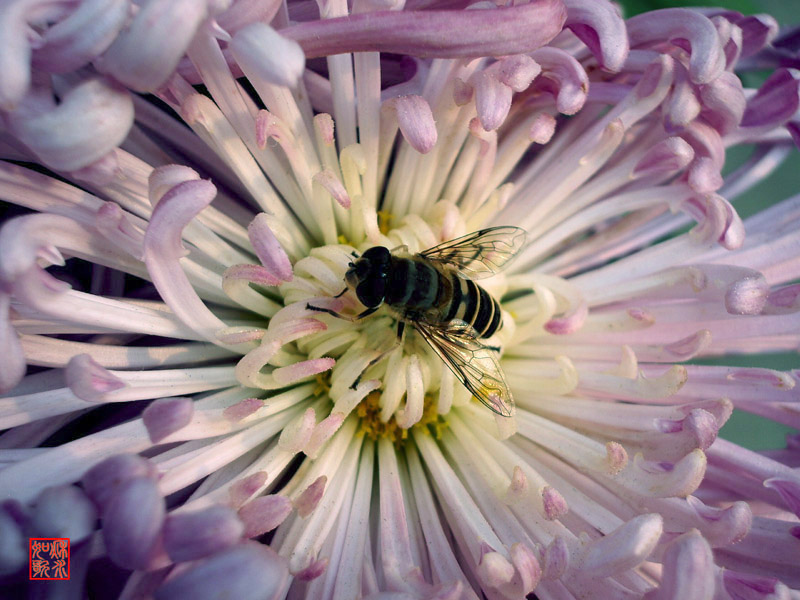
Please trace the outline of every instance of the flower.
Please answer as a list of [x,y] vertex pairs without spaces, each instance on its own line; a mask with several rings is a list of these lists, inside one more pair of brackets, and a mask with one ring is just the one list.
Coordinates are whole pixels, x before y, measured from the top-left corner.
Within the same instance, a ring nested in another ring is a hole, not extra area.
[[[759,89],[746,89],[733,72],[792,58],[791,33],[780,41],[774,19],[720,10],[665,9],[623,20],[611,3],[595,0],[541,0],[515,5],[431,3],[309,2],[90,1],[52,5],[20,0],[1,8],[0,106],[5,127],[0,197],[32,211],[7,221],[0,232],[0,388],[0,462],[0,570],[8,587],[25,582],[25,537],[69,537],[74,580],[97,589],[91,564],[116,565],[121,581],[106,596],[173,598],[525,598],[783,598],[800,585],[800,481],[796,435],[785,450],[760,455],[716,436],[735,408],[797,427],[797,373],[690,363],[692,358],[798,348],[800,196],[785,200],[742,222],[731,202],[784,160],[798,131],[798,75],[777,67]],[[363,311],[353,291],[342,293],[352,258],[373,245],[419,251],[493,224],[523,227],[528,239],[504,273],[479,282],[502,306],[503,327],[491,341],[517,406],[512,418],[482,407],[414,329],[396,346],[395,315],[384,309],[365,319],[339,318]],[[726,149],[756,143],[756,150],[740,168],[722,177]]]

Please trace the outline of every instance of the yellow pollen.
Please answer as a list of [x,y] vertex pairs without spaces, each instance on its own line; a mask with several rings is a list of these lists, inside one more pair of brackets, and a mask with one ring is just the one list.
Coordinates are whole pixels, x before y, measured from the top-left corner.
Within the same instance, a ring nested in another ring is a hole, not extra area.
[[[356,413],[360,419],[360,434],[368,436],[372,439],[387,438],[398,446],[402,446],[408,438],[409,429],[404,429],[397,425],[394,415],[386,423],[380,419],[381,406],[380,408],[381,392],[376,390],[368,395],[356,408]],[[444,431],[448,426],[446,419],[437,413],[433,395],[425,395],[424,402],[423,414],[419,422],[411,427],[416,430],[426,430],[439,439]]]
[[330,381],[330,372],[325,372],[323,373],[318,373],[315,377],[317,384],[312,392],[315,397],[319,397],[323,395],[328,395],[331,388]]
[[379,230],[386,236],[391,228],[390,225],[393,219],[394,219],[394,215],[386,211],[377,211],[378,219]]

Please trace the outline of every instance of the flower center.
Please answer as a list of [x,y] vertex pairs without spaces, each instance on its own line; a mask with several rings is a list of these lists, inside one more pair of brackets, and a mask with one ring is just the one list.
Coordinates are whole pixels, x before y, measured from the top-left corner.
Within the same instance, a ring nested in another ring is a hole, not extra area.
[[359,419],[359,433],[375,440],[382,438],[388,439],[397,446],[403,446],[409,437],[409,430],[420,431],[426,430],[440,440],[443,432],[449,425],[445,416],[439,414],[437,410],[436,398],[435,394],[426,394],[424,398],[422,418],[410,428],[404,428],[399,425],[394,414],[386,421],[382,419],[381,392],[376,390],[370,393],[358,406],[355,412]]
[[[333,244],[315,247],[293,265],[293,278],[278,287],[284,306],[273,315],[258,347],[247,354],[236,368],[241,384],[269,390],[313,380],[327,391],[333,403],[331,414],[337,413],[344,417],[354,412],[360,419],[363,433],[373,438],[386,437],[396,444],[405,440],[411,427],[431,427],[435,435],[446,423],[444,417],[452,407],[470,404],[473,396],[417,330],[414,318],[406,320],[403,338],[398,337],[399,311],[384,304],[375,312],[364,318],[357,318],[365,309],[354,292],[345,285],[345,274],[356,256],[375,245],[366,241],[357,248],[344,244]],[[443,234],[415,215],[406,219],[380,239],[380,244],[390,248],[405,247],[411,255],[441,242]],[[503,327],[484,343],[505,347],[514,328],[512,316],[503,311]],[[498,301],[504,292],[505,280],[501,276],[485,287]]]

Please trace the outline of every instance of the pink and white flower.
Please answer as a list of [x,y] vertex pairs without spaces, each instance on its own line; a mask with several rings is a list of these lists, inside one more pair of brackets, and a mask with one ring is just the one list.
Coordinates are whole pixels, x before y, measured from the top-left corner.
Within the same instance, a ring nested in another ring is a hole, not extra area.
[[[75,581],[96,589],[90,564],[110,560],[126,575],[104,593],[129,598],[526,598],[788,598],[800,596],[800,442],[793,436],[785,450],[759,454],[717,437],[734,409],[796,427],[800,424],[797,372],[693,364],[693,358],[798,349],[800,328],[800,195],[740,220],[734,200],[784,161],[800,128],[800,76],[778,62],[798,59],[770,16],[670,8],[624,20],[606,0],[536,0],[523,4],[428,2],[111,1],[53,2],[14,0],[0,7],[1,198],[27,209],[0,229],[0,466],[0,585],[18,591],[26,578],[26,537],[70,537]],[[403,348],[372,364],[396,335],[388,313],[351,323],[307,308],[308,303],[349,314],[360,309],[352,293],[338,297],[353,250],[406,245],[413,253],[483,227],[502,223],[527,229],[527,244],[507,270],[484,284],[504,308],[501,363],[518,405],[514,418],[497,417],[478,404],[419,338],[409,335]],[[735,71],[764,65],[775,69],[758,90],[744,87]],[[723,176],[727,148],[756,145],[744,165]]]

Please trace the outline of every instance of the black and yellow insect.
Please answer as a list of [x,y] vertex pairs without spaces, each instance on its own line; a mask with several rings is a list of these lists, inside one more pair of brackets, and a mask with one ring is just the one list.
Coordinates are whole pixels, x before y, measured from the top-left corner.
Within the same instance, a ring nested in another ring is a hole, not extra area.
[[[501,310],[497,300],[472,280],[488,277],[502,270],[506,264],[523,246],[526,232],[518,227],[503,226],[484,229],[438,245],[413,255],[401,249],[391,251],[382,245],[369,248],[349,266],[344,279],[348,288],[354,290],[358,300],[367,308],[355,318],[367,317],[385,304],[398,321],[398,337],[402,338],[406,323],[411,324],[441,358],[469,391],[491,410],[503,416],[513,416],[514,407],[513,398],[498,362],[498,348],[484,344],[481,340],[491,337],[502,327]],[[310,309],[328,311],[309,305]]]

